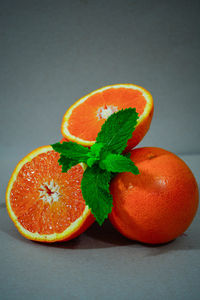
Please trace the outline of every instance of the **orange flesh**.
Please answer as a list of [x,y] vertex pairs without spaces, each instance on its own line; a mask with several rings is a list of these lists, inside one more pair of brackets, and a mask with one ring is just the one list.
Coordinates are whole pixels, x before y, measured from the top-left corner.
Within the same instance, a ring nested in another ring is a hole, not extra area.
[[[17,217],[19,222],[24,228],[33,233],[46,234],[60,233],[62,232],[81,216],[85,208],[85,203],[83,199],[80,186],[83,174],[83,168],[79,165],[74,166],[66,173],[61,173],[61,166],[58,165],[59,154],[53,151],[49,151],[39,155],[24,165],[19,172],[16,180],[13,185],[10,195],[10,204],[13,211]],[[52,180],[55,186],[59,187],[59,194],[58,199],[49,201],[43,200],[40,194],[41,189],[45,191],[45,196],[51,196],[55,192],[49,185]]]
[[129,88],[111,88],[98,93],[91,96],[84,102],[78,106],[73,110],[71,115],[69,121],[68,129],[71,135],[77,136],[82,139],[91,141],[96,140],[97,135],[100,130],[102,125],[105,121],[105,119],[99,119],[97,114],[100,108],[105,108],[109,106],[117,107],[118,110],[123,109],[130,107],[135,107],[140,117],[143,112],[146,104],[146,100],[140,91]]

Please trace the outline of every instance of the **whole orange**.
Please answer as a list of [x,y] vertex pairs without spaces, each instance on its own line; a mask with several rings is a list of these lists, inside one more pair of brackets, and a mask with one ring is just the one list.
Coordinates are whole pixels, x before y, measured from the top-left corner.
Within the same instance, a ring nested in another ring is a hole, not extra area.
[[125,236],[131,239],[146,243],[155,244],[166,243],[176,238],[184,232],[190,225],[197,211],[198,205],[198,187],[193,174],[185,162],[174,154],[161,148],[148,147],[131,150],[131,160],[135,163],[139,170],[140,174],[136,176],[129,172],[118,174],[112,181],[110,187],[111,194],[113,195],[113,208],[109,218],[114,227]]

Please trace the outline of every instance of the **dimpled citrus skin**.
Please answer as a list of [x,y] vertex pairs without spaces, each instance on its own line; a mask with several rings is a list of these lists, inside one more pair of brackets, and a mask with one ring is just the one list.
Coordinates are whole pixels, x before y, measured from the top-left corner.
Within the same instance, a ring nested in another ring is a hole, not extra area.
[[140,174],[134,175],[128,172],[124,173],[119,173],[112,181],[110,187],[111,194],[113,195],[113,208],[109,218],[111,222],[117,230],[130,239],[151,244],[158,244],[168,242],[176,238],[183,233],[190,225],[197,211],[199,198],[197,183],[189,167],[178,157],[170,152],[160,148],[148,147],[131,150],[131,159],[138,167]]

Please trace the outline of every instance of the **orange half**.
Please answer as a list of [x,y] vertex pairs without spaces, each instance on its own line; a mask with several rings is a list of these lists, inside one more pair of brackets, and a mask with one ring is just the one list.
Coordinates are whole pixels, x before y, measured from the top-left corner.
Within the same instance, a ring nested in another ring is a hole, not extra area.
[[91,213],[82,196],[81,189],[81,182],[85,165],[79,164],[73,167],[66,173],[62,173],[61,166],[58,164],[59,154],[53,150],[51,146],[43,146],[33,151],[20,161],[16,167],[9,181],[6,193],[6,203],[8,212],[15,225],[21,234],[25,237],[32,240],[44,242],[52,242],[68,240],[74,238],[84,231],[94,222],[94,218]]
[[85,96],[73,104],[66,112],[63,118],[61,128],[62,134],[67,140],[75,142],[85,146],[92,146],[95,142],[97,135],[106,119],[113,113],[119,110],[131,107],[136,109],[139,115],[139,118],[131,139],[128,142],[126,150],[129,150],[134,147],[140,142],[147,132],[150,126],[153,114],[153,99],[150,93],[142,87],[131,84],[117,84],[115,85],[105,86]]

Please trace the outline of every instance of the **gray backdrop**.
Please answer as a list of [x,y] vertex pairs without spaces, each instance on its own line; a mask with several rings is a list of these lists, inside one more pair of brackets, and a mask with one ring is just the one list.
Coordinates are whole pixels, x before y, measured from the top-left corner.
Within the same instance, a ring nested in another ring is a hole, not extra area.
[[[150,130],[140,145],[145,146],[159,146],[183,156],[195,174],[199,175],[200,131],[199,119],[200,107],[199,95],[200,69],[200,1],[179,0],[151,0],[97,1],[93,0],[53,1],[22,1],[0,0],[0,122],[1,190],[0,188],[2,247],[0,281],[3,298],[8,299],[16,298],[25,299],[31,294],[34,299],[67,299],[67,295],[72,299],[110,299],[114,297],[118,299],[185,299],[197,299],[199,271],[197,265],[199,254],[193,251],[199,250],[199,229],[193,226],[192,237],[161,248],[146,248],[140,245],[130,243],[112,230],[109,224],[99,230],[97,225],[77,240],[66,245],[50,247],[30,242],[19,236],[7,215],[4,202],[5,189],[10,176],[17,162],[36,147],[56,142],[61,139],[60,126],[62,118],[67,108],[75,101],[89,92],[105,85],[119,83],[133,83],[143,86],[152,93],[155,105],[155,112]],[[183,261],[188,264],[180,267]]]
[[199,120],[200,106],[199,96],[200,68],[199,52],[200,48],[200,1],[146,1],[142,0],[138,1],[131,0],[121,1],[94,1],[89,0],[75,1],[7,1],[1,1],[0,20],[0,60],[1,151],[20,151],[22,156],[36,147],[57,141],[60,137],[60,124],[65,111],[72,103],[89,92],[105,85],[119,83],[133,83],[143,86],[152,93],[155,103],[155,113],[151,128],[141,145],[159,146],[177,153],[195,153],[200,151],[200,124]]

